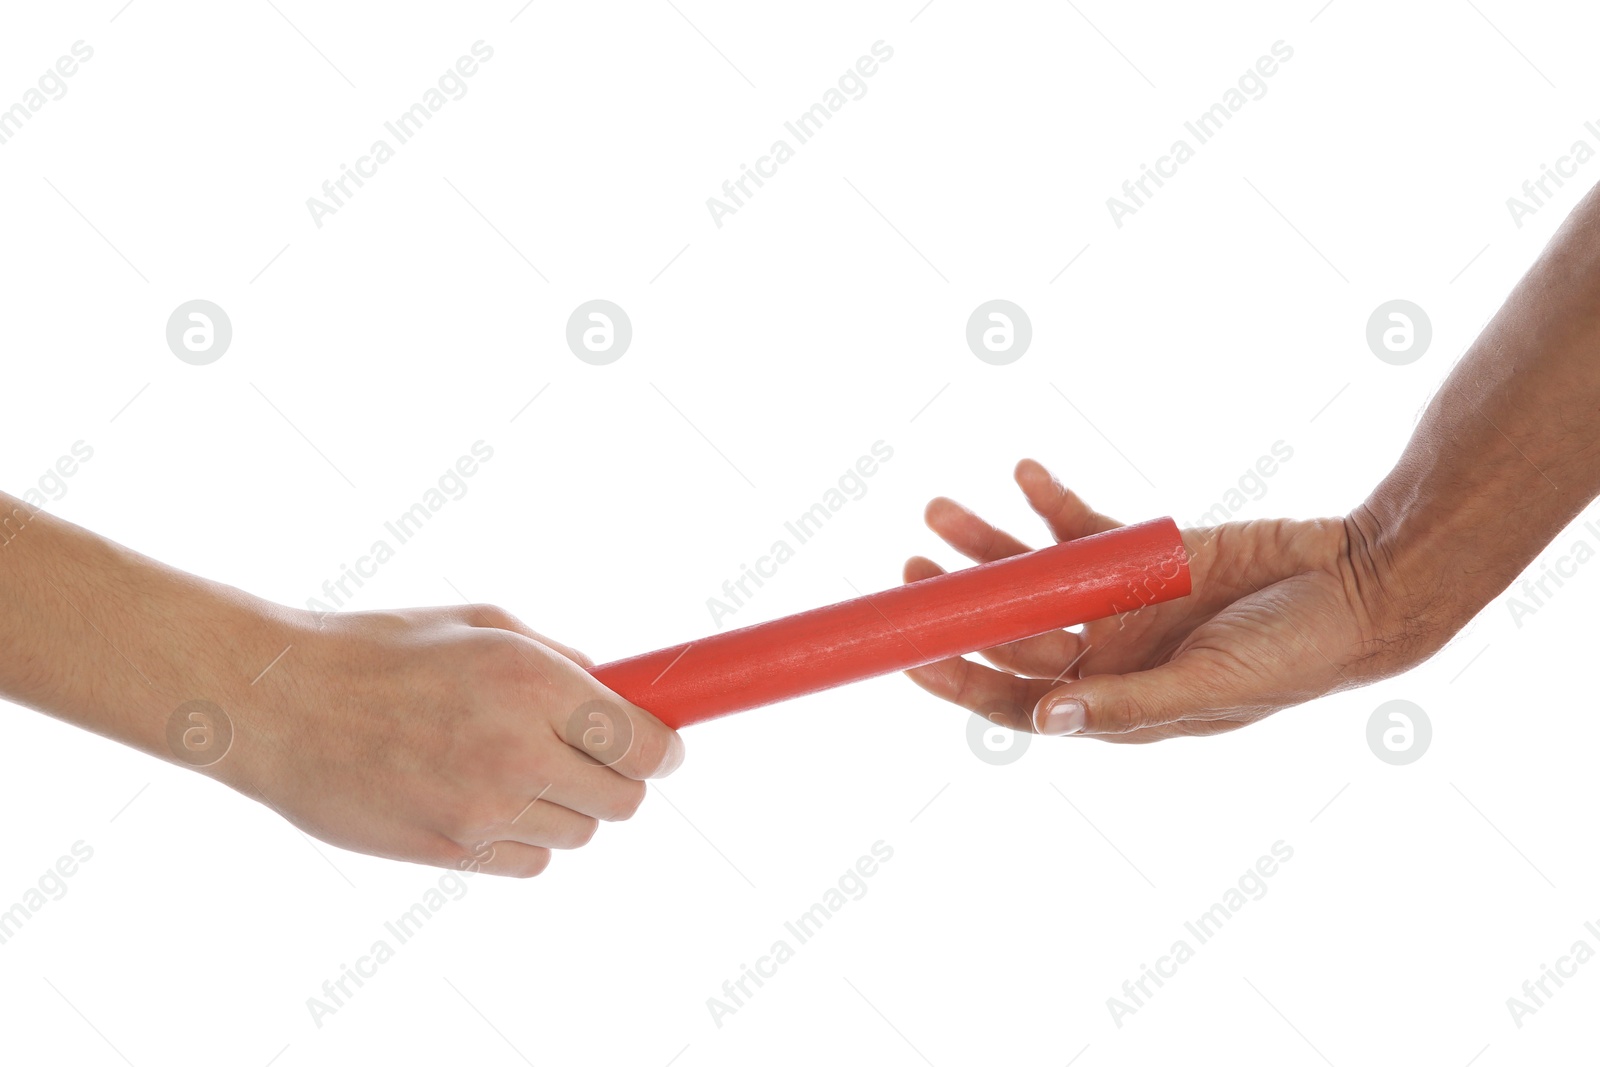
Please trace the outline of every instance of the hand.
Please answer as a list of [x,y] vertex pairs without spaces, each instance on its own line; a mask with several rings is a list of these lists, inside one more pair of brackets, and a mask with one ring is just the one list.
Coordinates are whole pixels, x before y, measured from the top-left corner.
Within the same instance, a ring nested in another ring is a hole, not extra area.
[[[1084,734],[1111,741],[1142,742],[1223,732],[1257,721],[1280,709],[1398,673],[1433,654],[1448,635],[1420,629],[1385,584],[1389,577],[1369,554],[1359,523],[1338,519],[1300,521],[1279,518],[1184,531],[1193,585],[1191,596],[1090,623],[1079,633],[1063,630],[989,649],[982,655],[1001,670],[956,658],[907,672],[921,688],[1006,726],[1046,734]],[[1092,509],[1035,461],[1023,460],[1014,471],[1018,485],[1058,542],[1077,539],[1122,525]],[[1028,546],[949,499],[937,498],[927,508],[926,523],[961,555],[982,563],[1029,550]],[[904,567],[907,582],[943,573],[931,560],[914,556]]]
[[630,818],[645,797],[644,779],[667,775],[681,763],[685,749],[677,733],[595,682],[582,655],[540,635],[498,608],[476,606],[398,611],[292,617],[292,651],[256,685],[227,705],[235,727],[233,748],[207,772],[272,807],[299,828],[339,847],[416,862],[527,878],[545,870],[553,849],[582,847],[602,821]]

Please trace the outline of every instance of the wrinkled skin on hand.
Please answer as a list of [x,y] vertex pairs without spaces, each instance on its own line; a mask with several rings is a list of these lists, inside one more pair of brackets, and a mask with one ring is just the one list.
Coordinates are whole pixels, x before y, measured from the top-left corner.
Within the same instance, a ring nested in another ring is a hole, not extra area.
[[[1359,523],[1337,519],[1259,520],[1183,531],[1194,588],[1190,596],[1088,624],[1078,632],[1063,630],[984,650],[991,667],[958,657],[906,672],[921,688],[1005,726],[1046,734],[1081,734],[1119,742],[1144,742],[1229,731],[1330,692],[1360,686],[1408,669],[1442,646],[1417,633],[1384,587],[1381,565],[1368,554]],[[1123,525],[1091,508],[1035,461],[1023,460],[1014,475],[1027,500],[1059,543]],[[926,522],[955,551],[980,564],[1028,550],[1030,546],[949,499],[937,498],[927,507]],[[904,567],[907,582],[944,573],[937,563],[915,556]]]

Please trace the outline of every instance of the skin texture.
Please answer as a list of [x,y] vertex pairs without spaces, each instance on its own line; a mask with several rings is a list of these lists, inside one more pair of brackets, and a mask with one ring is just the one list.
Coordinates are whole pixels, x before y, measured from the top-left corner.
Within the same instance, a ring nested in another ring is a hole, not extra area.
[[[1600,192],[1591,189],[1442,385],[1396,465],[1362,504],[1340,519],[1255,521],[1185,531],[1195,590],[1189,598],[1091,624],[1080,634],[1059,632],[984,652],[992,667],[957,659],[908,672],[914,681],[936,695],[1017,729],[1134,742],[1225,732],[1318,696],[1395,675],[1430,657],[1509,584],[1600,491]],[[1116,526],[1030,460],[1015,471],[1019,487],[1058,541]],[[942,497],[927,508],[928,525],[963,556],[982,562],[1026,549],[1026,545]],[[938,565],[917,556],[905,565],[908,582],[938,573]]]
[[[602,822],[629,818],[646,796],[645,779],[669,774],[685,753],[678,734],[601,686],[586,672],[590,661],[494,607],[478,605],[320,616],[280,606],[172,569],[0,493],[0,695],[171,761],[192,765],[169,737],[168,721],[192,700],[220,707],[233,733],[224,755],[198,770],[271,807],[310,835],[351,850],[432,865],[524,877],[544,871],[554,850],[586,845]],[[208,714],[183,722],[195,729],[217,727]]]
[[[1007,727],[1044,733],[1083,733],[1114,741],[1141,742],[1221,732],[1252,723],[1276,710],[1338,689],[1354,687],[1403,670],[1418,660],[1418,650],[1383,645],[1384,612],[1360,591],[1374,584],[1349,557],[1346,524],[1337,520],[1265,520],[1184,531],[1194,591],[1190,596],[1088,624],[1080,632],[1060,631],[986,650],[991,667],[957,658],[907,672],[922,687]],[[1016,481],[1057,542],[1087,536],[1121,525],[1091,508],[1037,463],[1027,459],[1017,466]],[[962,555],[981,563],[1031,548],[949,499],[939,498],[927,508],[928,525]],[[916,556],[904,568],[908,582],[942,573],[934,562]]]

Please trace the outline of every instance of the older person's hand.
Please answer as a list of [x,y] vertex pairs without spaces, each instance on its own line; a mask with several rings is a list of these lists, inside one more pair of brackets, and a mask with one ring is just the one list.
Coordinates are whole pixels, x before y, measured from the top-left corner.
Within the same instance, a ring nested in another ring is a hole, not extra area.
[[[1249,521],[1184,531],[1193,585],[1191,596],[1090,623],[1079,632],[1059,631],[987,650],[982,654],[999,670],[962,659],[952,659],[907,672],[924,689],[1005,726],[1047,734],[1082,734],[1112,741],[1141,742],[1227,731],[1329,692],[1370,682],[1412,667],[1444,642],[1409,639],[1374,561],[1355,549],[1361,537],[1345,519]],[[1058,542],[1091,535],[1122,525],[1092,509],[1035,461],[1023,460],[1014,475],[1027,500]],[[926,522],[951,547],[973,561],[985,562],[1029,550],[1029,546],[949,499],[937,498],[927,507]],[[904,567],[907,582],[943,573],[933,561],[915,556]]]

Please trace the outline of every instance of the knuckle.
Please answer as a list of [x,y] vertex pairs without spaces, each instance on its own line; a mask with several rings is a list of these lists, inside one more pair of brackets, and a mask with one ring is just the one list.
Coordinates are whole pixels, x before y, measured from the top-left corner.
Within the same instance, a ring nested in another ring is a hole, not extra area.
[[996,666],[1008,670],[1014,668],[1020,660],[1021,642],[1010,642],[981,650],[979,654]]
[[573,848],[580,848],[589,844],[593,839],[598,831],[599,823],[597,819],[586,817],[568,833],[566,847]]
[[529,878],[536,877],[547,869],[552,859],[552,854],[549,849],[540,847],[530,847],[524,855],[523,859],[515,865],[513,873],[518,878]]
[[532,673],[530,664],[525,653],[503,634],[480,628],[474,632],[473,640],[477,647],[473,659],[473,666],[486,672],[488,676],[497,680],[516,680],[525,674]]
[[569,714],[563,729],[563,739],[570,745],[604,766],[624,769],[632,766],[637,747],[635,718],[626,708],[610,700],[586,700]]
[[607,815],[608,821],[624,821],[632,817],[641,806],[647,793],[647,788],[643,782],[630,779],[619,779],[619,784],[616,788],[615,796],[610,803]]
[[1001,711],[1007,725],[1011,725],[1014,729],[1032,731],[1036,729],[1032,712],[1037,702],[1031,690],[1031,685],[1028,679],[1014,676],[1008,684],[1005,698],[992,704],[990,710]]
[[451,866],[465,873],[477,873],[484,870],[495,858],[495,849],[493,843],[486,839],[480,839],[473,845],[465,849],[465,855]]
[[485,868],[486,873],[519,879],[527,879],[535,877],[544,872],[549,866],[552,856],[550,849],[538,846],[523,846],[516,849],[514,854],[508,854],[509,850],[499,852],[500,858]]
[[[1160,713],[1159,709],[1145,700],[1132,699],[1102,705],[1102,722],[1095,727],[1100,732],[1114,734],[1126,734],[1165,724],[1171,717]],[[1091,722],[1095,719],[1095,710],[1090,708],[1087,715]]]
[[983,720],[996,726],[1015,731],[1030,732],[1038,732],[1030,709],[1018,708],[1012,701],[1001,700],[987,703],[979,707],[970,709],[972,714]]
[[640,777],[649,777],[665,764],[671,745],[670,738],[661,730],[635,730],[630,750],[617,766],[638,772]]
[[1086,702],[1084,733],[1093,734],[1121,734],[1140,729],[1143,725],[1143,716],[1137,705],[1129,703],[1114,703],[1103,701]]
[[977,676],[972,664],[964,658],[951,661],[950,669],[956,674],[953,680],[946,674],[946,681],[951,687],[950,700],[959,706],[970,709],[977,707],[982,695],[976,684]]
[[494,604],[482,603],[475,603],[467,606],[464,610],[465,617],[473,625],[504,629],[512,629],[515,622],[514,617],[504,609]]
[[421,848],[419,859],[430,866],[443,867],[453,867],[472,857],[472,852],[453,838],[437,833]]
[[459,668],[469,693],[480,701],[495,705],[514,705],[532,698],[549,699],[555,682],[539,661],[543,657],[518,636],[492,629],[478,628],[473,630]]

